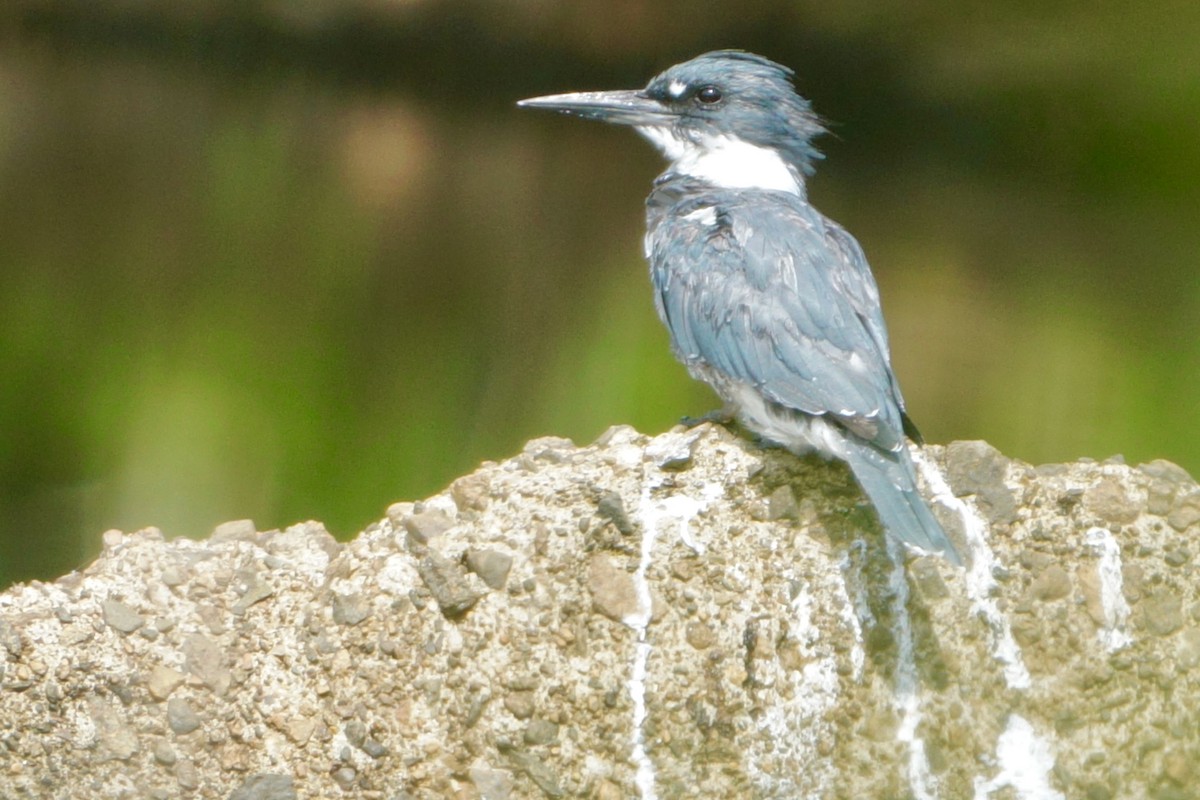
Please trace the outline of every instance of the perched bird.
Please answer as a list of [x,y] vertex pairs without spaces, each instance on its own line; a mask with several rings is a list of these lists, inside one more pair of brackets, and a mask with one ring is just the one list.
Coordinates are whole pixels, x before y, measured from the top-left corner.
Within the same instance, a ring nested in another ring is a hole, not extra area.
[[792,70],[758,55],[723,49],[668,68],[640,90],[569,93],[522,100],[519,104],[632,127],[655,145],[670,162],[647,199],[646,257],[649,261],[657,313],[669,331],[675,355],[694,377],[708,383],[747,429],[798,454],[813,451],[846,460],[892,537],[960,563],[956,550],[918,492],[915,468],[904,437],[920,438],[908,417],[892,366],[877,287],[860,245],[848,232],[808,203],[805,179],[820,156],[812,141],[825,130],[808,102],[794,91]]

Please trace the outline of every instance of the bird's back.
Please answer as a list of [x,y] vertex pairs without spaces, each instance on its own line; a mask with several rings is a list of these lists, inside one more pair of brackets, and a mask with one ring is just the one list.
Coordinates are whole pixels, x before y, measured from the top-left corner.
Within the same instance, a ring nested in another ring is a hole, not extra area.
[[[745,385],[761,393],[768,402],[804,414],[825,417],[876,446],[893,451],[903,442],[903,401],[892,372],[876,286],[856,241],[796,194],[774,191],[723,191],[668,174],[660,178],[647,203],[646,246],[658,313],[670,331],[677,356],[694,372]],[[713,386],[731,403],[728,387]]]

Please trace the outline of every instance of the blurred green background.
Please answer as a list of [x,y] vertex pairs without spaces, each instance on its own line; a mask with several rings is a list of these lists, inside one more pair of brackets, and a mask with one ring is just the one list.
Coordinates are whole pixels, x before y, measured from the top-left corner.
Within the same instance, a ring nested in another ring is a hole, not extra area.
[[485,460],[511,456],[527,438],[551,433],[586,442],[616,422],[655,432],[716,405],[672,360],[652,306],[641,250],[642,200],[662,164],[650,147],[626,130],[514,109],[515,99],[554,91],[637,87],[667,65],[719,46],[756,50],[796,68],[799,87],[833,125],[810,197],[863,241],[881,287],[895,358],[912,414],[931,442],[978,437],[1033,463],[1122,453],[1132,462],[1162,457],[1200,469],[1200,5],[1193,2],[720,2],[616,0],[186,2],[8,0],[0,14],[0,583],[58,576],[95,556],[103,529],[159,526],[169,535],[203,536],[224,519],[252,517],[262,530],[312,518],[349,537],[398,499],[420,499]]

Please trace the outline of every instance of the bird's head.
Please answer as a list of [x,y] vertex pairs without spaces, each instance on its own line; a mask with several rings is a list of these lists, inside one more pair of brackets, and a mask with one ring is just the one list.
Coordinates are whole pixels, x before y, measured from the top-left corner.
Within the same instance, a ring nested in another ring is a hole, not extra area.
[[671,67],[652,79],[644,89],[560,94],[520,101],[519,106],[551,109],[581,117],[632,126],[651,140],[672,163],[671,171],[700,178],[723,188],[756,188],[803,192],[803,176],[812,172],[812,162],[820,156],[811,141],[825,129],[807,101],[795,92],[791,70],[763,57],[741,51],[726,50],[707,53]]

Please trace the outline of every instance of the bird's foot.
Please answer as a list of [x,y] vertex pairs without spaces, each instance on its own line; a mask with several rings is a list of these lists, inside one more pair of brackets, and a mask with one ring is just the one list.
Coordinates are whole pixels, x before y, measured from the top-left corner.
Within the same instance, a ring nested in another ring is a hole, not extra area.
[[713,423],[727,428],[733,425],[736,421],[736,417],[733,411],[726,408],[721,409],[709,412],[699,417],[684,416],[680,421],[681,424],[690,429],[706,423]]

